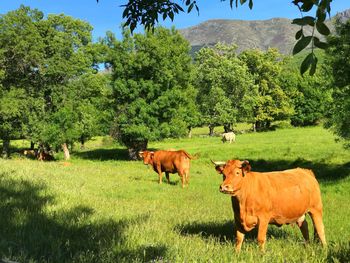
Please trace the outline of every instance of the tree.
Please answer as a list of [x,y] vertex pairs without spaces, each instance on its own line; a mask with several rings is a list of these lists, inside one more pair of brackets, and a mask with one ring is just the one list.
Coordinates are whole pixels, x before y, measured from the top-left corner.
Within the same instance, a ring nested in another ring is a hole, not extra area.
[[10,153],[9,148],[11,139],[17,139],[22,137],[29,129],[28,121],[36,105],[35,100],[31,99],[38,95],[40,84],[39,72],[42,68],[42,64],[44,51],[44,43],[39,31],[38,22],[43,18],[43,14],[37,10],[32,10],[27,7],[21,6],[18,10],[12,11],[0,17],[0,109],[1,113],[0,118],[0,135],[3,142],[3,156],[8,157]]
[[108,134],[113,121],[112,98],[112,89],[110,85],[110,74],[100,73],[87,73],[74,80],[70,84],[75,94],[73,95],[74,101],[74,110],[78,113],[77,120],[79,124],[79,140],[81,144],[81,148],[84,148],[84,143],[88,140],[97,135],[104,135]]
[[203,123],[209,126],[209,133],[212,137],[214,127],[220,125],[224,125],[226,131],[232,130],[232,125],[239,120],[242,121],[246,115],[242,109],[244,108],[249,96],[253,89],[253,80],[251,75],[249,74],[247,66],[237,58],[235,51],[237,46],[231,45],[218,44],[213,48],[203,48],[196,54],[196,68],[195,85],[199,90],[197,99],[203,118]]
[[321,66],[319,71],[315,75],[311,76],[306,75],[302,76],[299,73],[296,65],[300,57],[301,56],[296,56],[289,58],[287,63],[283,65],[283,69],[280,75],[280,85],[286,93],[294,107],[294,112],[291,118],[291,124],[294,126],[300,126],[317,125],[323,120],[328,108],[332,103],[330,84],[330,77],[324,61],[324,51],[323,54],[317,54],[321,59]]
[[0,136],[3,141],[2,154],[2,158],[8,158],[10,155],[10,139],[17,139],[21,137],[24,126],[23,118],[27,113],[27,98],[25,93],[23,89],[12,88],[8,91],[4,90],[0,91]]
[[329,37],[328,41],[330,46],[327,50],[327,62],[332,70],[333,80],[332,78],[333,96],[333,102],[328,119],[327,126],[333,130],[335,134],[346,141],[347,146],[350,146],[350,69],[350,19],[346,22],[342,24],[339,20],[336,25],[336,31],[337,35]]
[[[32,135],[41,144],[53,146],[56,148],[60,145],[64,151],[65,155],[65,159],[69,159],[69,151],[68,146],[81,139],[82,134],[86,131],[86,126],[82,127],[83,114],[90,110],[89,114],[93,114],[83,95],[92,87],[87,85],[78,85],[79,81],[83,84],[87,84],[82,79],[84,75],[90,75],[94,72],[93,67],[94,64],[92,39],[91,35],[92,27],[86,22],[63,15],[49,15],[46,20],[40,21],[40,33],[45,42],[44,65],[40,72],[42,80],[43,116],[34,124],[38,127]],[[85,107],[81,106],[85,103]],[[87,96],[94,95],[93,93]]]
[[[301,18],[294,19],[292,23],[295,24],[300,25],[301,29],[298,32],[295,37],[297,41],[293,50],[293,54],[296,54],[307,47],[311,42],[311,51],[304,59],[300,67],[300,72],[302,74],[309,70],[310,75],[314,75],[318,59],[314,51],[315,47],[325,49],[328,45],[313,35],[315,30],[326,37],[331,32],[324,22],[326,18],[327,13],[330,15],[332,0],[293,0],[292,2],[299,10],[301,14]],[[121,5],[124,7],[123,16],[126,20],[125,25],[130,27],[131,32],[140,24],[144,25],[147,30],[154,28],[154,26],[159,20],[160,15],[164,20],[169,18],[173,21],[175,15],[186,11],[183,9],[187,9],[187,13],[190,13],[194,7],[199,15],[198,0],[175,1],[171,0],[128,0],[127,4]],[[229,0],[230,7],[232,10],[234,3],[237,9],[238,4],[244,5],[247,1],[249,4],[249,8],[253,9],[253,0]],[[305,36],[303,28],[310,25],[313,28],[311,36]],[[307,14],[312,10],[316,10],[314,16],[304,16],[303,13]]]
[[281,87],[278,79],[282,68],[281,66],[283,62],[281,53],[280,55],[276,49],[270,49],[265,52],[258,50],[249,50],[242,52],[238,57],[247,64],[249,71],[254,77],[254,83],[257,87],[257,95],[253,99],[253,113],[252,118],[255,123],[255,130],[262,130],[269,129],[273,121],[289,119],[293,112],[293,108],[291,103],[285,92]]
[[144,34],[136,34],[131,36],[129,31],[125,31],[123,41],[117,41],[112,33],[108,33],[105,40],[110,48],[109,59],[113,71],[112,75],[116,114],[114,124],[113,134],[116,139],[127,147],[129,151],[130,158],[135,159],[138,151],[146,148],[149,140],[158,140],[169,137],[179,137],[185,135],[189,125],[185,117],[193,107],[188,106],[193,103],[190,99],[194,91],[191,85],[191,74],[192,68],[189,53],[190,48],[188,42],[173,28],[169,30],[162,28],[156,28],[154,32],[148,31]]

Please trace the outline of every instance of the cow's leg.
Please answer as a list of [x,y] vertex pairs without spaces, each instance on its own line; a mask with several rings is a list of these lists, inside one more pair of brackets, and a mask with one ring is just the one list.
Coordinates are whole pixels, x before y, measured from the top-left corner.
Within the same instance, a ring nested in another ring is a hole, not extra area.
[[267,220],[264,218],[259,218],[258,233],[258,241],[260,249],[263,253],[265,250],[266,237],[268,226],[268,220]]
[[165,172],[166,178],[169,185],[170,183],[169,172]]
[[326,247],[326,241],[325,237],[324,226],[322,218],[322,213],[321,213],[317,211],[310,211],[310,215],[312,219],[314,227],[314,237],[319,239],[324,247],[325,245]]
[[244,238],[245,234],[244,236],[244,233],[243,233],[238,230],[236,230],[236,244],[235,248],[236,252],[240,252],[241,250],[242,245]]
[[185,186],[186,174],[181,174],[183,175],[180,175],[182,182],[182,188],[186,187]]
[[307,222],[305,219],[303,222],[299,223],[299,222],[297,223],[305,240],[306,243],[310,242],[309,241],[308,223]]
[[184,175],[185,175],[186,180],[186,184],[189,185],[190,174],[189,171],[186,171]]
[[159,184],[162,184],[162,172],[160,168],[158,168],[157,171],[158,171],[159,179]]

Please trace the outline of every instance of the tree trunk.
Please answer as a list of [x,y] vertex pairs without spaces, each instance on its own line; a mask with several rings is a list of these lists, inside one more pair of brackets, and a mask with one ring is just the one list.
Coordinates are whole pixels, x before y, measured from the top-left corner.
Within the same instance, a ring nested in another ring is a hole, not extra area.
[[128,150],[129,158],[132,160],[138,160],[140,158],[138,152],[139,154],[139,151],[145,150],[147,149],[148,141],[137,141],[132,143],[128,146]]
[[232,130],[232,125],[230,124],[224,124],[224,129],[225,133],[233,131]]
[[210,137],[214,136],[214,129],[215,127],[211,125],[209,125],[209,136],[212,136]]
[[70,155],[69,150],[67,144],[68,143],[64,143],[63,142],[62,147],[64,154],[64,158],[65,160],[69,160],[70,159]]
[[6,159],[10,157],[10,140],[8,139],[3,139],[3,145],[2,154],[2,158]]
[[271,127],[271,121],[266,121],[265,127],[268,131]]
[[262,122],[260,121],[256,121],[255,126],[255,130],[257,131],[261,131],[262,129]]
[[192,138],[192,127],[188,127],[188,138]]
[[80,148],[83,149],[85,149],[85,145],[83,144],[85,144],[85,140],[84,136],[81,136],[80,139],[81,144]]
[[252,131],[255,132],[256,132],[256,123],[253,123],[252,126]]
[[35,144],[32,140],[30,143],[30,149],[33,150],[34,150]]

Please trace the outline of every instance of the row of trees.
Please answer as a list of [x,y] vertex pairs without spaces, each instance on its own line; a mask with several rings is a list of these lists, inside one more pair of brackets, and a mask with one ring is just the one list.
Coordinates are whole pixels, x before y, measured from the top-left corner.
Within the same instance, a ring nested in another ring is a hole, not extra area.
[[[22,6],[18,9],[0,17],[0,136],[3,142],[3,156],[7,157],[9,153],[9,144],[11,139],[25,138],[46,148],[52,147],[57,148],[62,146],[67,159],[69,156],[68,146],[77,140],[84,141],[90,137],[108,129],[105,120],[109,118],[108,103],[109,81],[108,76],[96,74],[97,50],[91,40],[92,27],[88,23],[62,15],[49,15],[45,20],[42,12]],[[105,106],[103,111],[101,105]]]
[[[25,138],[44,147],[64,150],[65,157],[69,159],[69,146],[78,141],[82,144],[92,136],[110,134],[127,147],[131,158],[136,158],[137,151],[146,148],[149,141],[172,137],[185,136],[193,127],[207,125],[212,133],[215,126],[224,124],[225,130],[232,130],[237,121],[251,122],[257,130],[268,129],[275,120],[291,120],[294,125],[310,125],[318,123],[327,112],[331,116],[337,115],[337,111],[330,107],[339,97],[332,87],[341,82],[335,77],[331,79],[331,67],[324,67],[314,76],[301,77],[298,69],[285,57],[272,48],[267,51],[249,50],[237,55],[235,46],[219,44],[212,48],[202,48],[193,60],[190,56],[190,44],[174,29],[157,28],[142,34],[131,35],[128,29],[124,31],[122,40],[117,40],[110,31],[97,44],[91,41],[91,26],[85,22],[62,15],[50,15],[45,19],[40,11],[23,6],[18,9],[0,17],[0,137],[3,142],[3,157],[8,156],[10,139]],[[332,59],[324,65],[338,64],[341,71],[341,64],[335,59],[338,49],[330,50]],[[98,63],[104,63],[108,73],[97,72]],[[340,131],[334,123],[342,120],[331,117],[328,124]],[[335,36],[333,42],[342,45]],[[345,138],[346,133],[337,133]],[[346,87],[350,81],[345,80]]]

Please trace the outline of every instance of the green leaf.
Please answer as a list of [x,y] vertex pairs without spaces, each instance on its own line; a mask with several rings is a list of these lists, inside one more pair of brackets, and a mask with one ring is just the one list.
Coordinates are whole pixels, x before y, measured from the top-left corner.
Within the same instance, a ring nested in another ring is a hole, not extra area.
[[189,5],[191,1],[190,0],[186,0],[186,6],[188,6]]
[[314,60],[314,55],[315,54],[311,53],[307,56],[306,56],[301,65],[300,70],[301,75],[303,75],[310,67]]
[[173,12],[169,12],[169,14],[168,14],[171,20],[173,21],[174,17],[174,13]]
[[312,76],[315,74],[316,70],[316,68],[318,60],[316,56],[315,55],[311,64],[311,69],[310,67],[309,75]]
[[187,12],[190,13],[194,5],[194,3],[190,3],[192,4],[190,5]]
[[302,37],[295,45],[293,49],[293,55],[297,54],[298,53],[309,45],[310,41],[311,43],[312,36],[308,36],[306,37]]
[[303,12],[307,12],[311,10],[314,5],[315,4],[311,1],[306,1],[304,0],[304,2],[301,7],[301,9]]
[[295,37],[296,40],[301,39],[299,38],[303,37],[303,29],[300,29],[300,30],[296,32]]
[[325,23],[320,21],[317,21],[316,24],[316,28],[319,33],[323,35],[327,35],[326,36],[330,34],[330,30],[329,29]]
[[326,14],[325,10],[319,7],[317,10],[316,15],[318,21],[324,22],[326,18]]
[[249,0],[249,8],[252,9],[253,7],[253,0]]
[[302,26],[308,25],[313,26],[314,26],[315,18],[310,16],[304,16],[306,17],[294,19],[292,22],[292,24],[296,24]]
[[322,42],[316,37],[314,37],[314,45],[319,48],[322,49],[327,49],[328,45],[327,43],[323,42]]
[[195,7],[198,14],[199,16],[199,9],[196,3],[195,6]]
[[130,10],[126,8],[123,12],[122,16],[123,18],[127,17],[129,11]]
[[248,0],[240,0],[240,4],[242,5]]
[[183,8],[179,5],[175,3],[175,7],[182,12],[184,12]]

